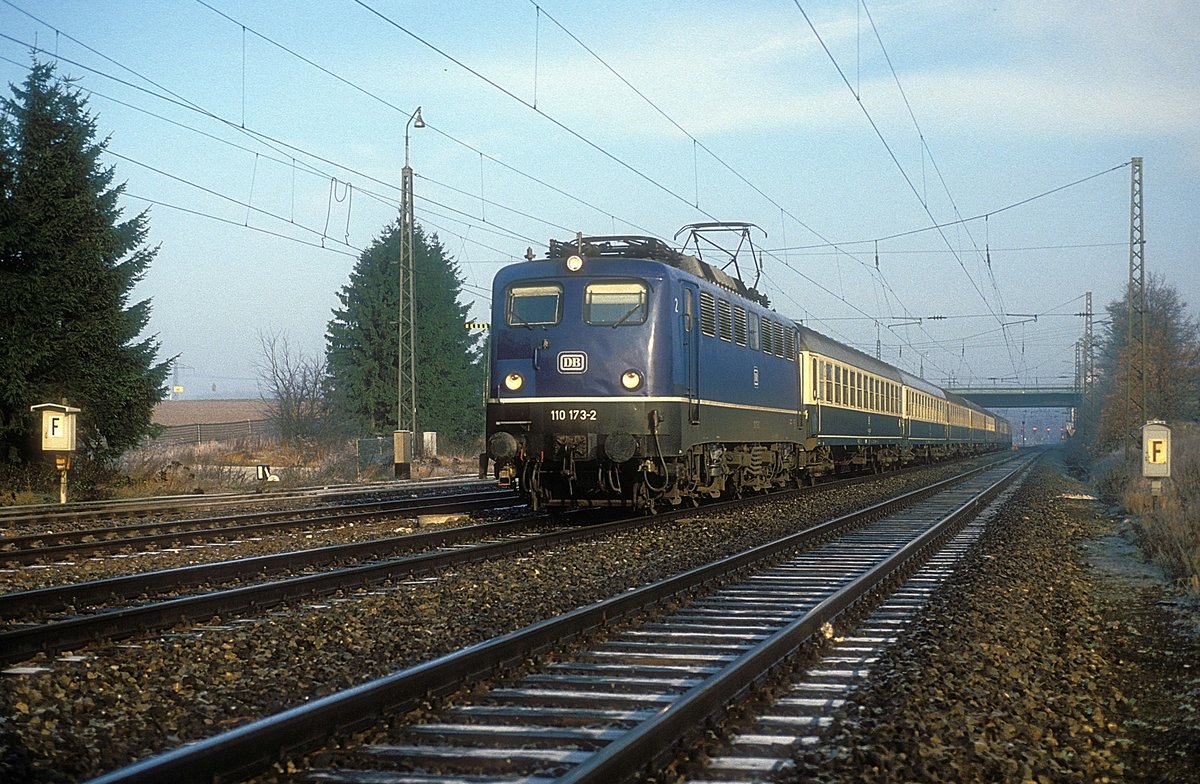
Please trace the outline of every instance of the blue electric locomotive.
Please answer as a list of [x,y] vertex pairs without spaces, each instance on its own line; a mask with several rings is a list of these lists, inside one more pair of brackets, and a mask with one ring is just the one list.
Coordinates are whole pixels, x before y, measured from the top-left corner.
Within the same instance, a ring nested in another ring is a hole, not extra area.
[[[646,237],[581,237],[570,243],[551,242],[548,256],[505,267],[494,280],[486,443],[500,481],[515,483],[535,508],[544,504],[629,505],[646,508],[811,481],[820,475],[870,466],[877,470],[906,461],[1005,446],[1006,422],[963,400],[953,400],[936,387],[796,324],[769,309],[767,299],[721,269]],[[964,429],[950,424],[951,411],[966,411]]]

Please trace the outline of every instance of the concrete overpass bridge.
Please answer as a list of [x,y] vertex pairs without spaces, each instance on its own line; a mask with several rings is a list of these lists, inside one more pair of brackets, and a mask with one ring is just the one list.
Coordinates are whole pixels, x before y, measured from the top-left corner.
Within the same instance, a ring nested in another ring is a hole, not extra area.
[[1005,408],[1077,408],[1081,406],[1082,395],[1080,390],[1073,386],[974,386],[972,387],[948,387],[947,391],[959,395],[988,409]]

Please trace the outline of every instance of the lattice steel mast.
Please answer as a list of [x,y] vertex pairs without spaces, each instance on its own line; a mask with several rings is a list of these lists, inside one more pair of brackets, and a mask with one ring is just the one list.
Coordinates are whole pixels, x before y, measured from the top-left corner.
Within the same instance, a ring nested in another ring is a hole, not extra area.
[[1131,448],[1138,448],[1140,443],[1140,427],[1146,421],[1147,409],[1146,353],[1147,337],[1145,286],[1145,249],[1143,201],[1143,160],[1140,156],[1131,159],[1130,238],[1129,274],[1127,292],[1127,304],[1128,312],[1126,349],[1128,353],[1129,378],[1126,388],[1126,409],[1129,416],[1127,437]]
[[399,244],[400,250],[398,288],[398,352],[397,356],[398,390],[397,429],[410,431],[415,442],[417,435],[417,406],[415,360],[414,281],[414,263],[413,256],[414,236],[413,171],[409,162],[409,132],[411,124],[420,129],[425,126],[419,106],[411,116],[405,129],[405,163],[402,174]]
[[1090,435],[1095,433],[1094,429],[1097,423],[1096,377],[1093,329],[1093,315],[1092,292],[1088,291],[1085,296],[1084,329],[1081,350],[1081,368],[1082,372],[1081,385],[1081,426]]

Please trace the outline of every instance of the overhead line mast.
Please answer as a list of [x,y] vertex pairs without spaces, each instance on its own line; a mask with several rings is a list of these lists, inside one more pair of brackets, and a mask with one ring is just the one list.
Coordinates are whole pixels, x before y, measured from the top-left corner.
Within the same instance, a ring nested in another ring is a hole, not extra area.
[[1129,274],[1127,292],[1127,306],[1128,310],[1126,343],[1129,359],[1129,381],[1126,387],[1126,407],[1130,417],[1127,430],[1128,449],[1136,449],[1140,443],[1140,428],[1147,418],[1146,348],[1147,336],[1145,286],[1145,249],[1143,199],[1143,158],[1134,156],[1131,162]]

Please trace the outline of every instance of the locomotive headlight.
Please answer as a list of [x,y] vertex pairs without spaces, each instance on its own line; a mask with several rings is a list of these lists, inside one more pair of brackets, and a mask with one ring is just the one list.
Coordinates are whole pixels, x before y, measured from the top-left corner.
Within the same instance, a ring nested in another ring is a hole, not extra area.
[[632,391],[637,389],[643,384],[643,378],[642,374],[635,370],[631,369],[623,373],[620,380],[621,385],[626,389]]
[[518,391],[523,385],[524,380],[520,373],[513,372],[507,375],[504,380],[504,386],[510,391]]
[[573,272],[577,272],[583,267],[583,258],[578,255],[570,255],[566,261],[566,266],[569,271]]

